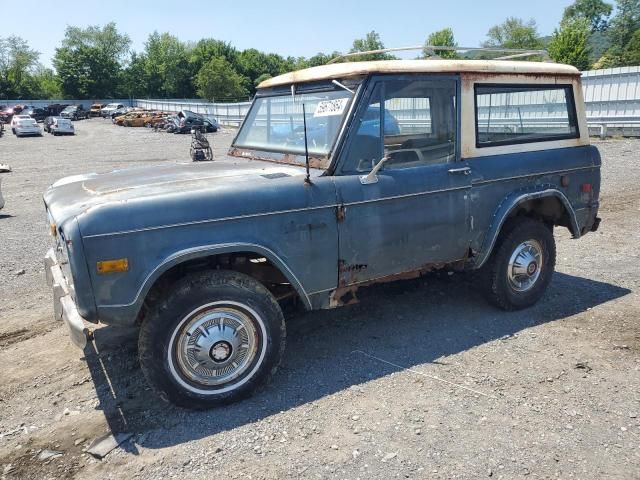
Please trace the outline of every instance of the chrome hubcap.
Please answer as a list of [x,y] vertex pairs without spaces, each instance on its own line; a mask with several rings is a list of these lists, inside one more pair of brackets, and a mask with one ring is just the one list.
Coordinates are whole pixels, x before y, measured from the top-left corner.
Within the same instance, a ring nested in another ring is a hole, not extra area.
[[249,314],[241,309],[231,305],[220,305],[202,309],[192,313],[181,322],[183,326],[176,338],[174,350],[180,373],[190,381],[207,386],[216,386],[228,383],[240,377],[252,364],[258,350],[258,334]]
[[536,240],[527,240],[516,247],[509,261],[507,276],[510,284],[513,289],[520,292],[526,291],[532,288],[538,280],[543,262],[543,250],[541,244]]

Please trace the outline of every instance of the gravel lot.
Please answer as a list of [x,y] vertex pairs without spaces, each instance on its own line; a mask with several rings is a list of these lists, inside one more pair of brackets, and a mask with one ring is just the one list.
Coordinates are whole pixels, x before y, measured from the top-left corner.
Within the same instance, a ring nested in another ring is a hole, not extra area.
[[[188,161],[189,136],[166,135],[145,129],[118,128],[100,119],[76,122],[77,136],[16,139],[10,132],[0,139],[0,163],[9,163],[15,171],[4,176],[3,189],[7,203],[0,216],[0,478],[201,478],[214,475],[226,478],[523,478],[640,478],[640,262],[637,249],[640,242],[640,141],[616,139],[598,143],[604,158],[601,231],[574,242],[566,231],[557,229],[558,271],[544,300],[529,310],[506,314],[487,305],[474,289],[472,276],[443,274],[379,288],[355,307],[298,315],[288,320],[288,345],[282,368],[264,392],[242,403],[206,412],[185,411],[164,404],[150,392],[137,365],[135,332],[98,328],[94,346],[83,354],[70,344],[64,326],[52,320],[51,294],[44,284],[41,260],[49,245],[41,194],[49,184],[62,176],[153,163]],[[82,451],[96,438],[108,432],[132,434],[101,461]],[[227,149],[234,132],[226,130],[212,135],[215,156]]]

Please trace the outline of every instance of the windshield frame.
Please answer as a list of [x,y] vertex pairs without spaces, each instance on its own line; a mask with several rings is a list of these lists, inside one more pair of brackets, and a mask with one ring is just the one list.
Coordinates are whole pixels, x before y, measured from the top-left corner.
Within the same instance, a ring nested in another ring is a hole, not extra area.
[[[287,164],[304,167],[306,162],[305,154],[295,151],[288,151],[281,148],[249,147],[241,146],[236,143],[240,134],[256,108],[259,108],[257,98],[292,96],[292,88],[295,88],[296,95],[338,91],[345,91],[341,87],[327,80],[319,82],[308,82],[275,87],[258,91],[232,142],[228,155],[243,158]],[[366,76],[362,76],[345,80],[339,79],[341,83],[355,92],[350,96],[346,111],[343,115],[335,136],[326,154],[320,155],[309,152],[309,167],[315,169],[328,170],[332,162],[333,157],[346,129],[355,107],[358,103],[361,95],[363,85],[366,84]]]

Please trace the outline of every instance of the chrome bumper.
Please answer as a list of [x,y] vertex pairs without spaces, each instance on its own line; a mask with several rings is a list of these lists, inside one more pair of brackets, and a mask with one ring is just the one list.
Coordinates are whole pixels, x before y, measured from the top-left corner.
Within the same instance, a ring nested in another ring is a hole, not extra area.
[[47,283],[53,290],[54,316],[55,320],[63,320],[69,329],[72,343],[82,349],[86,346],[88,329],[84,326],[84,322],[77,310],[75,303],[71,297],[68,284],[57,261],[54,250],[52,247],[47,253],[44,258],[46,279]]

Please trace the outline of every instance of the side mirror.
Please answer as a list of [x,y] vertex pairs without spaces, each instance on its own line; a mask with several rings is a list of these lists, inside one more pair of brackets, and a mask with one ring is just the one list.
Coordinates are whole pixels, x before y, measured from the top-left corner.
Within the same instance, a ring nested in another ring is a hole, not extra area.
[[377,174],[383,166],[390,158],[389,156],[385,156],[379,161],[367,175],[360,176],[360,183],[364,185],[373,184],[378,182]]

